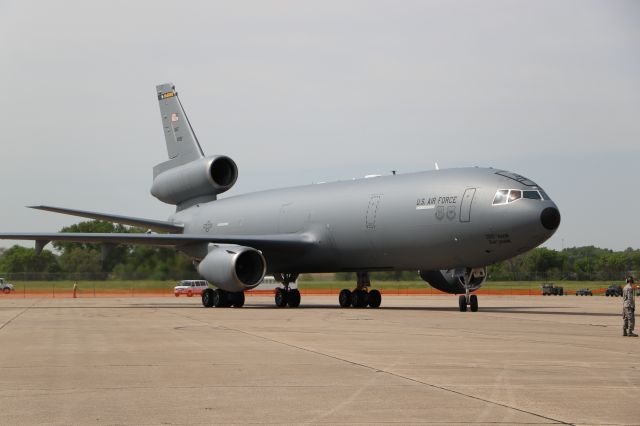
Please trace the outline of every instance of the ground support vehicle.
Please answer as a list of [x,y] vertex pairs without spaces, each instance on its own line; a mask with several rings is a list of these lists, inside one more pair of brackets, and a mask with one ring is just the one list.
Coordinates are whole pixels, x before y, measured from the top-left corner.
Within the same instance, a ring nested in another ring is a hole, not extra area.
[[557,286],[556,286],[552,283],[544,283],[542,286],[542,294],[543,296],[550,295],[557,295],[561,296],[564,295],[564,291],[563,287]]
[[605,291],[605,296],[610,297],[608,296],[614,297],[618,297],[622,296],[622,286],[613,284],[615,285],[610,285]]
[[4,294],[8,294],[12,291],[14,291],[14,287],[12,284],[5,282],[4,278],[0,278],[0,291]]
[[201,296],[202,294],[209,286],[208,282],[205,280],[182,280],[178,285],[174,287],[174,293],[175,297],[179,297],[182,293],[188,297],[195,295]]

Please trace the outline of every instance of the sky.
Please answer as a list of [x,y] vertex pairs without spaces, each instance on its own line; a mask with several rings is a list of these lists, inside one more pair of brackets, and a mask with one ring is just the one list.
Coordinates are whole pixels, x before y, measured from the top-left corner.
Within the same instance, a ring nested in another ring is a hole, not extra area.
[[[401,173],[452,167],[489,166],[518,172],[540,184],[560,207],[562,227],[545,245],[551,249],[588,245],[618,250],[640,245],[640,2],[634,1],[192,1],[0,1],[0,118],[3,130],[0,137],[0,232],[56,232],[80,219],[24,208],[28,205],[43,204],[161,219],[167,218],[175,208],[151,197],[152,167],[167,159],[155,90],[157,84],[173,81],[206,154],[228,154],[239,166],[239,181],[225,196],[308,183],[346,179],[396,170]],[[15,242],[0,241],[5,248]]]

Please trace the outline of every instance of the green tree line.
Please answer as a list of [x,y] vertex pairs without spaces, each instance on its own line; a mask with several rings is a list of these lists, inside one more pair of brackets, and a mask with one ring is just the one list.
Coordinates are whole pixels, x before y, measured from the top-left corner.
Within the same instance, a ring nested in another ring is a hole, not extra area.
[[[53,251],[45,249],[39,256],[35,256],[35,249],[16,246],[0,251],[0,274],[26,274],[68,277],[74,274],[94,274],[95,278],[130,279],[148,279],[159,280],[197,278],[197,273],[189,258],[173,249],[144,246],[116,245],[110,246],[103,259],[103,248],[101,244],[53,242]],[[623,251],[616,251],[589,246],[569,248],[559,251],[543,248],[537,248],[514,258],[488,266],[489,278],[496,281],[509,280],[539,280],[543,279],[594,280],[622,279],[627,274],[637,274],[640,269],[640,250],[629,248]],[[82,222],[63,228],[60,232],[143,233],[143,229],[94,220]],[[373,272],[372,278],[378,280],[393,280],[398,281],[419,279],[415,271]],[[346,280],[356,279],[354,273],[339,273],[336,278]]]
[[[103,259],[103,248],[102,244],[58,242],[52,242],[53,251],[46,249],[37,257],[34,249],[16,245],[0,252],[0,273],[7,275],[16,274],[29,275],[30,279],[58,276],[62,279],[72,278],[79,275],[96,279],[141,279],[160,280],[197,278],[198,275],[190,259],[170,248],[145,246],[113,245],[107,246],[106,255]],[[143,229],[115,224],[103,221],[92,220],[62,228],[61,232],[104,233],[144,233]]]

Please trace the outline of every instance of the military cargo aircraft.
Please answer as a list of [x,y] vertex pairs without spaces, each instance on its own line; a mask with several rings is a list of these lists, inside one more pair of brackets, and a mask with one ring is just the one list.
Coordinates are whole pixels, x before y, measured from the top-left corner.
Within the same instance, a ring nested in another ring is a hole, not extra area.
[[299,291],[288,286],[302,273],[351,271],[356,273],[357,281],[352,289],[343,289],[337,298],[341,307],[380,307],[382,293],[371,288],[369,272],[376,271],[417,270],[420,277],[438,290],[459,295],[459,311],[478,311],[478,297],[473,293],[486,281],[486,266],[515,256],[536,247],[552,236],[560,224],[560,211],[544,190],[534,182],[516,173],[490,168],[441,169],[416,173],[397,174],[271,190],[224,198],[217,197],[234,186],[238,177],[238,167],[232,159],[223,155],[205,156],[173,85],[169,83],[156,86],[169,160],[154,167],[151,194],[160,201],[176,206],[176,211],[166,221],[47,206],[32,206],[37,209],[147,228],[150,232],[143,234],[65,233],[2,233],[0,239],[35,240],[37,254],[51,241],[89,242],[102,244],[105,253],[113,244],[141,244],[173,247],[191,257],[200,275],[217,287],[203,292],[202,302],[205,307],[241,307],[244,303],[244,291],[257,287],[268,272],[284,285],[276,291],[275,302],[278,307],[298,307],[301,300]]

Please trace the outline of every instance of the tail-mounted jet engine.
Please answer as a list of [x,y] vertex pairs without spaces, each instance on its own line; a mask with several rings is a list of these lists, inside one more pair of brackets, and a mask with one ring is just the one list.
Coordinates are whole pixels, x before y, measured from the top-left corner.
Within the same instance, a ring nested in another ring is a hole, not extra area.
[[260,284],[263,279],[266,272],[266,262],[262,254],[257,250],[249,247],[234,245],[211,245],[209,252],[199,264],[197,268],[199,273],[208,281],[214,284],[221,289],[233,293],[251,289]]
[[155,176],[151,189],[151,194],[159,200],[169,204],[175,205],[204,196],[206,201],[210,201],[215,199],[217,195],[230,189],[236,182],[238,175],[238,168],[234,161],[226,156],[210,156],[181,165],[161,172]]
[[433,287],[441,291],[452,294],[465,294],[465,283],[468,278],[469,282],[467,287],[468,291],[474,291],[480,288],[486,280],[486,268],[460,268],[447,270],[427,271],[419,271],[419,276]]

